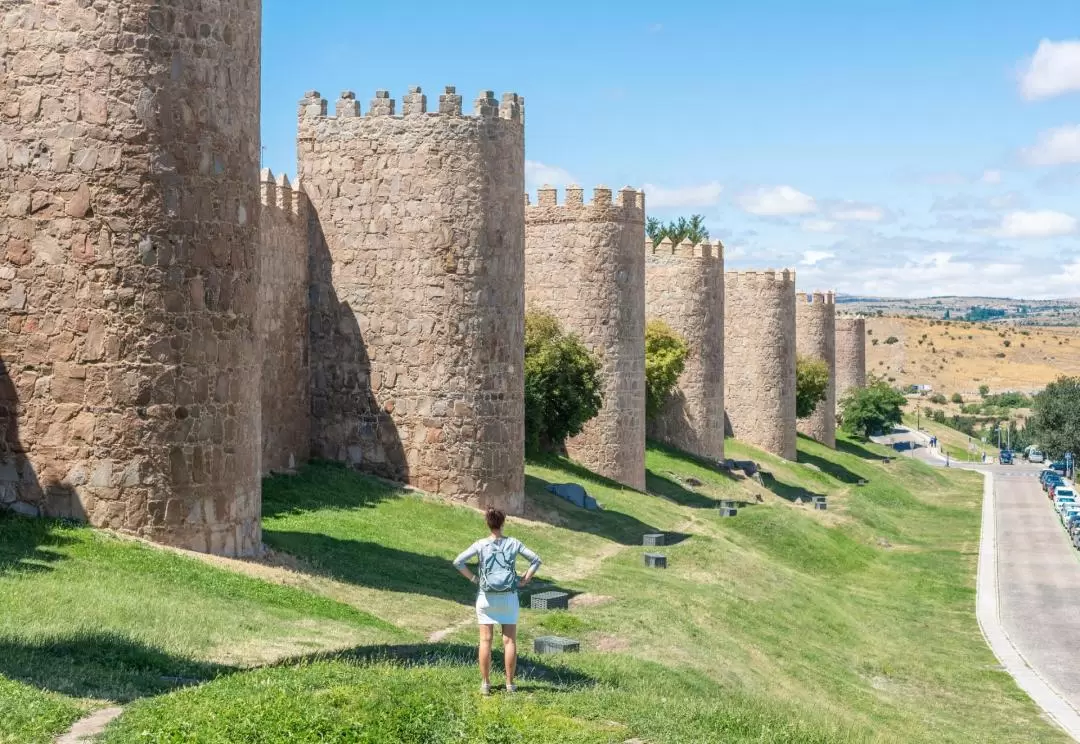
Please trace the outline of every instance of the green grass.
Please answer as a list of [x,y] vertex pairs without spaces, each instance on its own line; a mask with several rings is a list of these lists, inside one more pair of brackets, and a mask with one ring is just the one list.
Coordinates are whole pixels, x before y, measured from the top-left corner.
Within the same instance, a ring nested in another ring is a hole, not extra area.
[[[648,495],[624,488],[557,457],[528,463],[528,514],[507,527],[544,557],[541,579],[576,595],[570,612],[523,612],[519,633],[522,693],[511,702],[503,695],[484,701],[477,696],[470,586],[448,565],[454,555],[484,533],[481,515],[324,464],[311,465],[300,476],[269,478],[264,487],[264,541],[302,571],[284,578],[292,587],[264,583],[82,530],[48,527],[67,542],[43,570],[0,575],[0,611],[13,593],[8,581],[25,581],[19,626],[24,647],[58,632],[86,631],[79,612],[111,619],[110,631],[158,651],[204,684],[166,691],[139,677],[132,695],[116,684],[107,691],[132,703],[108,731],[107,742],[355,741],[494,742],[703,742],[1065,742],[1002,670],[982,640],[973,614],[981,481],[975,473],[935,470],[903,457],[884,463],[885,449],[843,439],[837,452],[800,437],[798,463],[788,463],[729,440],[727,456],[761,463],[760,483],[651,444],[647,453]],[[338,644],[346,652],[281,653],[278,662],[261,668],[223,660],[219,650],[290,632],[294,612],[307,619],[306,631],[324,639],[348,628],[369,640]],[[88,596],[58,578],[86,562],[132,564],[124,590],[146,613],[118,623],[114,611],[84,609]],[[160,577],[169,577],[213,618],[217,602],[239,598],[243,627],[208,631],[153,619],[178,611]],[[0,672],[57,705],[86,705],[85,697],[48,679],[28,680],[9,665]],[[527,653],[536,635],[566,634],[582,640],[584,653],[550,660]],[[547,483],[581,482],[604,508],[596,513],[576,509],[545,491]],[[669,532],[667,571],[645,568],[641,534]],[[34,619],[64,591],[75,591],[69,622]],[[714,507],[718,498],[740,501],[739,516],[723,520]],[[821,493],[829,498],[829,511],[814,511],[798,503]],[[449,633],[441,643],[417,643],[435,629]],[[244,585],[216,591],[219,573]],[[109,549],[136,555],[104,561]],[[32,655],[13,665],[25,670]]]

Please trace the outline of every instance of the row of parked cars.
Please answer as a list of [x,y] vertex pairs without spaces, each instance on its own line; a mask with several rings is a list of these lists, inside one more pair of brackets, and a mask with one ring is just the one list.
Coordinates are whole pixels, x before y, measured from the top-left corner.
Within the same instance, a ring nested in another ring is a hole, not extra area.
[[1080,500],[1075,490],[1064,478],[1064,465],[1059,463],[1053,463],[1052,467],[1044,470],[1040,473],[1039,480],[1048,497],[1052,502],[1064,528],[1069,534],[1074,546],[1080,549]]

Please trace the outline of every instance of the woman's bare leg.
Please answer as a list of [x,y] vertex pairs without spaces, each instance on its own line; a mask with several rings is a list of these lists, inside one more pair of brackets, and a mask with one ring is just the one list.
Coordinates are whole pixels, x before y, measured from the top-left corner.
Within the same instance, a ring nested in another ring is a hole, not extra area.
[[506,624],[502,626],[502,632],[504,647],[504,655],[506,679],[506,684],[509,686],[514,684],[516,669],[517,656],[516,643],[516,624]]
[[493,625],[479,625],[480,640],[479,649],[479,664],[483,683],[488,686],[491,666],[491,651],[493,635]]

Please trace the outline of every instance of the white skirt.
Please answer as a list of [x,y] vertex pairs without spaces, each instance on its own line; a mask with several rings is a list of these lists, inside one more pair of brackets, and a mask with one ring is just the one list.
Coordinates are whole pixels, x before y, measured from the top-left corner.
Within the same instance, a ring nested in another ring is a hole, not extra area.
[[491,625],[495,624],[504,625],[517,624],[519,612],[519,600],[516,592],[487,594],[479,591],[476,602],[477,622],[481,625]]

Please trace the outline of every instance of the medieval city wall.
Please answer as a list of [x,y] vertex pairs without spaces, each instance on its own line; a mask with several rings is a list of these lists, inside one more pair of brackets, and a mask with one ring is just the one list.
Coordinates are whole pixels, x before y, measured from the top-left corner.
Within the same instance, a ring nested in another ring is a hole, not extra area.
[[310,379],[308,365],[308,258],[308,204],[300,184],[292,185],[284,174],[275,178],[267,168],[260,175],[261,206],[259,220],[257,323],[261,377],[261,461],[263,474],[290,471],[308,459],[310,451]]
[[796,457],[795,362],[796,321],[795,316],[795,272],[788,270],[778,270],[725,272],[724,347],[724,366],[725,414],[730,434],[736,438],[790,460]]
[[836,447],[836,322],[834,293],[815,292],[808,295],[799,294],[796,304],[796,346],[798,354],[825,362],[828,368],[829,379],[824,400],[820,401],[810,417],[798,421],[798,431],[830,447]]
[[655,319],[665,322],[688,344],[688,354],[677,387],[662,409],[648,420],[647,429],[649,437],[704,458],[719,460],[724,458],[724,284],[723,247],[721,243],[693,245],[685,241],[676,245],[666,238],[656,246],[646,240],[645,288],[647,321]]
[[449,87],[438,99],[437,110],[427,112],[427,97],[416,87],[404,97],[401,115],[387,92],[378,91],[364,116],[353,92],[343,93],[331,118],[325,99],[312,91],[299,106],[298,171],[312,206],[311,307],[312,436],[314,453],[454,499],[520,512],[524,505],[524,294],[524,162],[523,99],[510,92],[499,101],[487,90],[474,103],[472,116],[462,116],[462,97]]
[[866,320],[862,317],[841,316],[836,318],[836,358],[837,400],[841,401],[854,388],[866,387]]
[[596,472],[639,490],[645,488],[645,378],[644,374],[645,258],[642,246],[644,231],[644,194],[625,187],[613,203],[611,190],[602,186],[594,189],[592,201],[585,204],[582,188],[567,188],[565,204],[558,204],[556,189],[548,187],[539,190],[537,204],[525,207],[525,285],[527,306],[555,314],[567,331],[577,334],[601,362],[603,405],[598,415],[587,423],[582,433],[567,442],[567,454]]
[[1,3],[0,52],[0,332],[0,503],[23,513],[74,517],[180,547],[231,555],[256,553],[261,546],[258,421],[259,397],[254,326],[258,193],[261,1],[235,0],[190,4],[181,12],[149,2],[33,0]]

